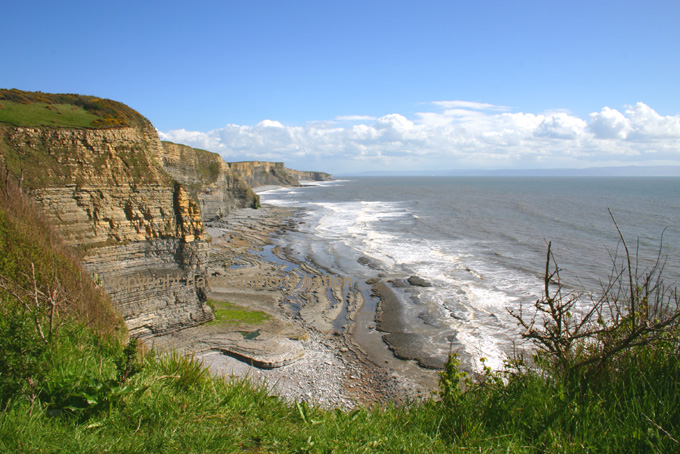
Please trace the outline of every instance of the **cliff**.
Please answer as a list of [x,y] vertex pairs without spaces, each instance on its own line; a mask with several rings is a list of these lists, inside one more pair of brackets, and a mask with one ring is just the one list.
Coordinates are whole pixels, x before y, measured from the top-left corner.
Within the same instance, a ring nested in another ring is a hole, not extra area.
[[271,185],[296,186],[300,184],[299,180],[308,180],[323,181],[332,179],[332,175],[322,172],[299,171],[286,168],[283,162],[246,161],[242,162],[233,162],[228,164],[231,169],[237,173],[252,187]]
[[[212,319],[212,312],[204,303],[203,290],[192,277],[202,274],[208,248],[199,205],[191,195],[190,188],[172,178],[157,162],[164,149],[151,123],[139,114],[133,115],[126,111],[128,119],[109,126],[122,117],[115,109],[104,116],[92,113],[91,128],[43,125],[38,121],[25,121],[26,115],[47,105],[60,112],[69,112],[84,100],[75,95],[59,95],[58,104],[34,100],[36,93],[10,91],[14,95],[26,94],[22,103],[4,96],[8,91],[3,89],[0,94],[0,156],[8,170],[38,202],[69,244],[80,249],[85,268],[99,277],[103,286],[124,318],[131,335],[143,337],[195,325]],[[101,99],[99,105],[117,107],[118,103]],[[21,121],[36,126],[20,126]]]
[[291,169],[286,169],[289,174],[299,182],[304,181],[329,181],[333,179],[332,175],[324,172],[314,171],[302,171]]
[[131,335],[145,337],[193,326],[213,319],[213,314],[205,302],[205,270],[209,248],[203,222],[217,220],[235,208],[257,207],[260,199],[249,186],[276,185],[298,185],[300,179],[329,179],[330,175],[319,172],[300,172],[285,168],[283,163],[257,162],[225,163],[218,154],[181,145],[161,142],[153,125],[137,112],[119,102],[88,96],[0,89],[0,158],[8,173],[38,202],[69,244],[80,251],[85,268],[97,278],[122,315]]
[[279,185],[290,186],[297,185],[298,181],[290,175],[282,162],[245,161],[243,162],[233,162],[228,164],[231,169],[237,173],[246,181],[249,186],[254,187],[269,185]]
[[241,176],[230,168],[220,155],[215,153],[169,142],[162,142],[163,148],[160,158],[160,162],[164,169],[175,179],[187,187],[192,195],[199,201],[203,220],[205,222],[217,220],[237,208],[256,208],[259,203],[259,198]]

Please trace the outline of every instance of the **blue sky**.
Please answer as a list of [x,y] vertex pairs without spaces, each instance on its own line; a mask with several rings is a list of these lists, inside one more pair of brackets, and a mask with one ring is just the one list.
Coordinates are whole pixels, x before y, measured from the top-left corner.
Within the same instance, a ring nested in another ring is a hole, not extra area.
[[12,2],[4,6],[0,36],[3,60],[0,70],[0,87],[97,95],[124,102],[152,120],[162,138],[220,152],[228,160],[283,160],[293,167],[342,173],[366,170],[419,170],[453,168],[526,168],[585,167],[604,165],[680,165],[680,1],[593,1],[334,1],[316,1],[178,2]]

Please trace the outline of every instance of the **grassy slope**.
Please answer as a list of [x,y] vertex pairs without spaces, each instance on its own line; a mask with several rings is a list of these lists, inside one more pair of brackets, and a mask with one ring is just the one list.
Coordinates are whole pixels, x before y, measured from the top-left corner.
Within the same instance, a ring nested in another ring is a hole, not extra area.
[[[71,317],[85,322],[99,332],[106,334],[124,329],[122,321],[113,309],[109,298],[94,285],[90,276],[80,265],[76,254],[69,248],[43,215],[38,208],[13,185],[5,181],[5,175],[0,164],[0,171],[3,175],[0,179],[0,282],[11,290],[21,294],[33,291],[33,273],[38,284],[38,289],[45,293],[57,292],[57,298],[60,302],[58,309],[67,320]],[[0,296],[8,292],[0,289]]]
[[14,126],[35,126],[81,128],[110,128],[142,125],[149,122],[135,111],[122,103],[97,97],[73,94],[54,94],[38,92],[30,92],[13,89],[0,89],[0,123],[4,123]]
[[79,106],[66,104],[53,104],[41,103],[21,104],[8,101],[0,101],[0,122],[9,124],[15,126],[26,126],[33,127],[44,126],[67,127],[86,128],[91,127],[94,121],[100,118]]

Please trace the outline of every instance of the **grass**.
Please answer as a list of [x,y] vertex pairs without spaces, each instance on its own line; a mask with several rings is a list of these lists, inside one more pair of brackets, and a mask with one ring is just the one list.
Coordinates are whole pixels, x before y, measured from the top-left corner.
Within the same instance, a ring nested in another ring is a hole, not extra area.
[[359,453],[388,452],[508,452],[519,453],[552,452],[558,453],[605,452],[676,452],[680,410],[677,360],[656,362],[647,357],[646,369],[631,369],[603,389],[590,389],[552,381],[538,373],[514,375],[506,381],[483,380],[450,400],[356,409],[351,411],[326,410],[300,402],[291,404],[269,395],[267,389],[244,380],[227,381],[211,376],[196,360],[175,354],[133,353],[134,370],[124,382],[120,381],[127,357],[120,343],[104,341],[82,326],[74,325],[64,332],[51,351],[51,369],[41,385],[40,400],[30,416],[28,401],[16,395],[0,415],[0,452],[103,452],[116,453],[171,452],[207,453],[240,452],[338,452]]
[[15,103],[8,101],[0,101],[0,123],[6,123],[15,126],[21,126],[36,127],[40,126],[57,127],[68,127],[87,128],[92,127],[94,121],[100,118],[100,117],[89,112],[81,107],[67,104],[48,104],[44,103],[22,104]]
[[[142,127],[152,130],[152,124],[137,112],[122,103],[92,96],[69,94],[56,94],[0,89],[0,159],[8,170],[18,178],[23,174],[25,187],[32,189],[51,187],[62,187],[67,184],[86,185],[90,183],[101,184],[104,177],[110,185],[118,185],[123,179],[133,180],[136,184],[157,183],[164,185],[172,185],[174,181],[147,152],[147,144],[141,142],[127,146],[121,145],[115,146],[115,154],[91,152],[89,143],[83,143],[79,153],[75,153],[78,149],[69,138],[61,142],[53,140],[54,135],[52,130],[62,128],[82,130],[78,133],[84,137],[89,129],[112,129],[126,127]],[[40,134],[32,136],[12,133],[14,127],[36,127],[41,129]],[[83,172],[83,166],[95,168],[97,172]]]
[[36,126],[51,127],[82,128],[94,129],[103,128],[114,128],[149,124],[148,120],[132,109],[121,103],[114,101],[91,96],[72,94],[55,94],[23,91],[15,89],[0,89],[0,122],[15,126],[38,127]]
[[[160,357],[150,354],[138,359],[140,370],[123,384],[118,383],[115,358],[121,351],[96,343],[84,330],[76,331],[53,355],[55,367],[46,383],[42,402],[29,417],[27,404],[19,399],[12,401],[0,418],[0,450],[4,452],[109,452],[113,453],[172,452],[204,453],[211,452],[369,452],[422,452],[445,451],[445,444],[435,437],[435,431],[422,424],[419,413],[392,407],[372,410],[360,409],[350,412],[323,410],[303,404],[287,404],[269,394],[265,388],[256,386],[245,380],[227,381],[210,377],[196,361],[174,355]],[[97,388],[99,383],[113,383],[108,386]]]
[[208,304],[215,315],[215,319],[208,324],[258,324],[270,320],[270,316],[264,312],[251,309],[233,304],[229,302],[221,302],[212,300],[208,300]]

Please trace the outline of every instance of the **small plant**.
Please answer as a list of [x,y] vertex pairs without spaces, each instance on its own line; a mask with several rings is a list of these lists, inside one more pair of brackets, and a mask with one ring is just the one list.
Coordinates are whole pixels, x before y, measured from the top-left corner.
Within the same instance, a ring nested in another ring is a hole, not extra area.
[[450,406],[455,405],[462,397],[466,387],[470,386],[472,382],[466,371],[460,371],[461,360],[458,353],[451,352],[442,372],[440,372],[440,381],[439,379],[440,390],[439,395],[445,405]]
[[0,315],[0,369],[0,405],[5,408],[11,399],[22,396],[28,398],[31,405],[31,412],[41,383],[47,372],[49,355],[48,345],[38,334],[35,324],[35,319],[18,303],[7,298],[1,298],[0,303],[1,308]]
[[612,215],[625,254],[621,265],[614,254],[612,274],[598,298],[584,292],[564,292],[557,264],[548,243],[544,281],[544,296],[534,303],[534,313],[527,317],[521,305],[518,312],[509,311],[523,329],[522,337],[533,342],[538,350],[535,357],[537,364],[556,378],[568,379],[575,376],[583,376],[588,379],[605,376],[608,369],[615,365],[617,357],[628,350],[638,348],[651,348],[660,343],[678,340],[678,323],[680,315],[680,302],[677,289],[666,286],[662,279],[663,262],[660,249],[654,264],[647,270],[639,272],[637,258],[632,255],[625,240]]
[[157,360],[153,360],[159,367],[165,377],[172,379],[172,383],[181,390],[185,391],[202,386],[210,377],[208,369],[202,365],[200,361],[192,356],[187,357],[183,356],[177,352],[174,351],[161,357]]
[[116,366],[118,374],[118,381],[120,385],[124,385],[128,378],[138,373],[141,369],[136,357],[137,357],[138,341],[136,338],[132,338],[123,351],[121,356],[116,361]]

